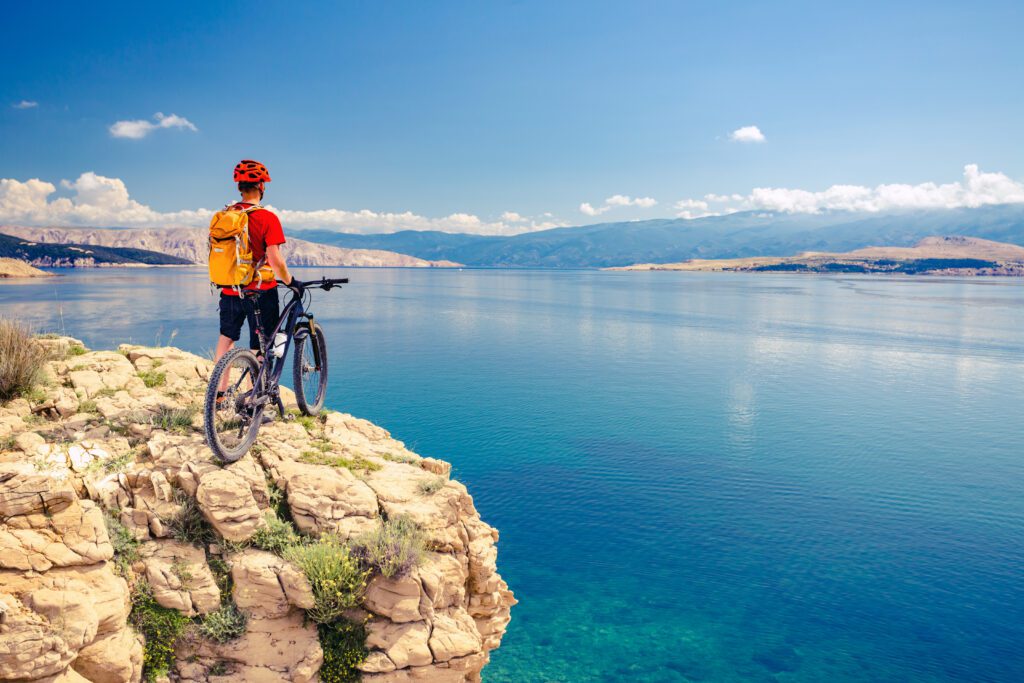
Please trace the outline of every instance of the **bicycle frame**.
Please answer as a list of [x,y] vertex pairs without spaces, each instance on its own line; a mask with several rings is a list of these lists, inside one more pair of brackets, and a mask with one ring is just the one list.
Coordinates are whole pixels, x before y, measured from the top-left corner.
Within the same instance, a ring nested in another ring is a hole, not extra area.
[[[286,414],[279,390],[279,381],[300,319],[305,318],[313,335],[313,316],[305,311],[302,300],[302,295],[293,294],[291,300],[287,303],[281,313],[279,321],[269,340],[265,339],[258,309],[253,301],[257,336],[263,361],[253,385],[253,396],[266,397],[267,402],[272,398],[282,417]],[[267,359],[272,357],[270,353],[273,341],[277,334],[282,331],[282,324],[286,335],[284,350],[280,356],[268,363]],[[318,356],[318,348],[313,345],[314,354]],[[319,357],[316,362],[319,366]]]

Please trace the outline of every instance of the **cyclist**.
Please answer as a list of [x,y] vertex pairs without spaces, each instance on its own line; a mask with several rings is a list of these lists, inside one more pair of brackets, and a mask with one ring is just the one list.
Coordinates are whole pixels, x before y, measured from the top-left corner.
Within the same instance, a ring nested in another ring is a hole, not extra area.
[[[214,361],[218,361],[239,340],[243,322],[247,320],[249,328],[250,348],[259,353],[260,346],[256,331],[255,309],[258,309],[264,339],[268,345],[280,318],[280,308],[276,279],[255,280],[244,289],[260,292],[257,296],[241,296],[233,288],[222,288],[219,305],[220,331]],[[254,260],[258,262],[265,258],[276,278],[291,288],[299,284],[290,274],[279,246],[286,242],[280,220],[272,211],[261,208],[249,213],[249,238]],[[230,208],[238,210],[258,205],[264,195],[266,183],[272,181],[268,171],[262,163],[252,160],[243,160],[235,166],[233,175],[242,199]]]

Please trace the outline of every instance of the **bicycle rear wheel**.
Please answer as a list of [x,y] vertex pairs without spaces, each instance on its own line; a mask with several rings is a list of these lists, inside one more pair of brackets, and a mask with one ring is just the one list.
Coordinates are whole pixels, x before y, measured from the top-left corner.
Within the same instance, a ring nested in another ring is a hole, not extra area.
[[313,323],[314,333],[311,337],[308,326],[300,327],[294,335],[295,351],[293,359],[293,379],[296,401],[300,411],[306,415],[317,415],[323,407],[326,392],[328,367],[326,343],[323,331],[319,324]]
[[206,396],[204,415],[204,430],[207,444],[218,458],[225,462],[235,462],[247,452],[255,440],[261,424],[264,404],[258,403],[255,388],[260,366],[256,355],[248,349],[232,349],[221,358],[212,371]]

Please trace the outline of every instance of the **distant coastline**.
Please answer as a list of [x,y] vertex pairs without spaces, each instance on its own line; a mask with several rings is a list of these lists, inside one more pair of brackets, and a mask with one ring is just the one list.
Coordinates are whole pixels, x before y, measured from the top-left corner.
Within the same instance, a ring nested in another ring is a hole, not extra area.
[[794,256],[761,256],[726,259],[690,259],[682,262],[660,264],[648,263],[604,269],[615,271],[655,271],[659,270],[701,272],[771,272],[825,274],[850,273],[909,275],[1001,276],[1024,277],[1024,247],[977,238],[951,236],[925,238],[912,247],[870,247],[843,253],[807,252]]

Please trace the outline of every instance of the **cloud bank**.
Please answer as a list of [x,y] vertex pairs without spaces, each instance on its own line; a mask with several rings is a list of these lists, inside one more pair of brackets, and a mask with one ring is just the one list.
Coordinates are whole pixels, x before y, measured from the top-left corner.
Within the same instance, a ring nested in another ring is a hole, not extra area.
[[[109,178],[87,171],[74,181],[62,180],[59,187],[72,196],[52,196],[59,191],[55,184],[37,179],[22,181],[11,179],[0,179],[0,223],[38,226],[147,227],[206,226],[214,210],[204,208],[161,213],[131,198],[124,182],[117,178]],[[499,220],[488,221],[472,214],[460,212],[437,218],[426,217],[410,212],[394,213],[365,210],[351,211],[339,209],[307,210],[280,209],[268,204],[290,228],[323,228],[354,232],[393,232],[401,230],[431,230],[503,235],[540,230],[564,225],[546,214],[536,219],[507,210]]]
[[117,121],[108,128],[112,138],[140,139],[159,129],[179,128],[197,132],[197,127],[187,119],[174,114],[166,115],[159,112],[154,115],[154,122],[140,119]]
[[912,209],[947,209],[995,204],[1024,203],[1024,183],[1018,182],[999,172],[982,172],[975,163],[964,166],[962,181],[943,184],[928,182],[917,184],[881,184],[874,187],[838,184],[818,192],[799,189],[762,187],[753,189],[749,194],[707,195],[700,199],[684,199],[674,204],[679,218],[691,218],[755,210],[789,213],[818,213],[829,210],[837,210],[872,213]]
[[749,143],[761,143],[766,141],[766,138],[758,126],[751,125],[739,128],[731,132],[729,136],[730,140],[738,142]]
[[632,206],[642,208],[649,208],[654,206],[658,203],[654,198],[648,197],[642,197],[632,198],[627,195],[616,194],[605,199],[603,206],[595,207],[588,202],[584,202],[579,205],[579,211],[589,216],[595,216],[600,215],[616,207],[627,207]]
[[[821,191],[765,187],[755,188],[748,194],[710,194],[673,203],[677,217],[692,218],[746,211],[769,211],[785,213],[815,213],[832,210],[872,213],[898,210],[973,207],[993,204],[1024,203],[1024,184],[998,172],[982,172],[976,164],[965,165],[962,179],[952,183],[884,184],[875,186],[835,185]],[[64,180],[58,185],[38,179],[0,179],[0,224],[105,227],[112,226],[135,227],[205,226],[214,211],[203,208],[161,212],[131,198],[124,181],[87,171],[73,181]],[[269,205],[290,228],[321,228],[363,233],[427,230],[498,235],[509,235],[565,226],[550,213],[530,217],[514,211],[506,211],[493,221],[459,211],[442,217],[429,217],[409,212],[386,212],[337,209],[305,210],[278,208]],[[653,198],[612,195],[599,208],[585,202],[579,209],[588,216],[596,216],[618,207],[650,208],[658,203]]]

